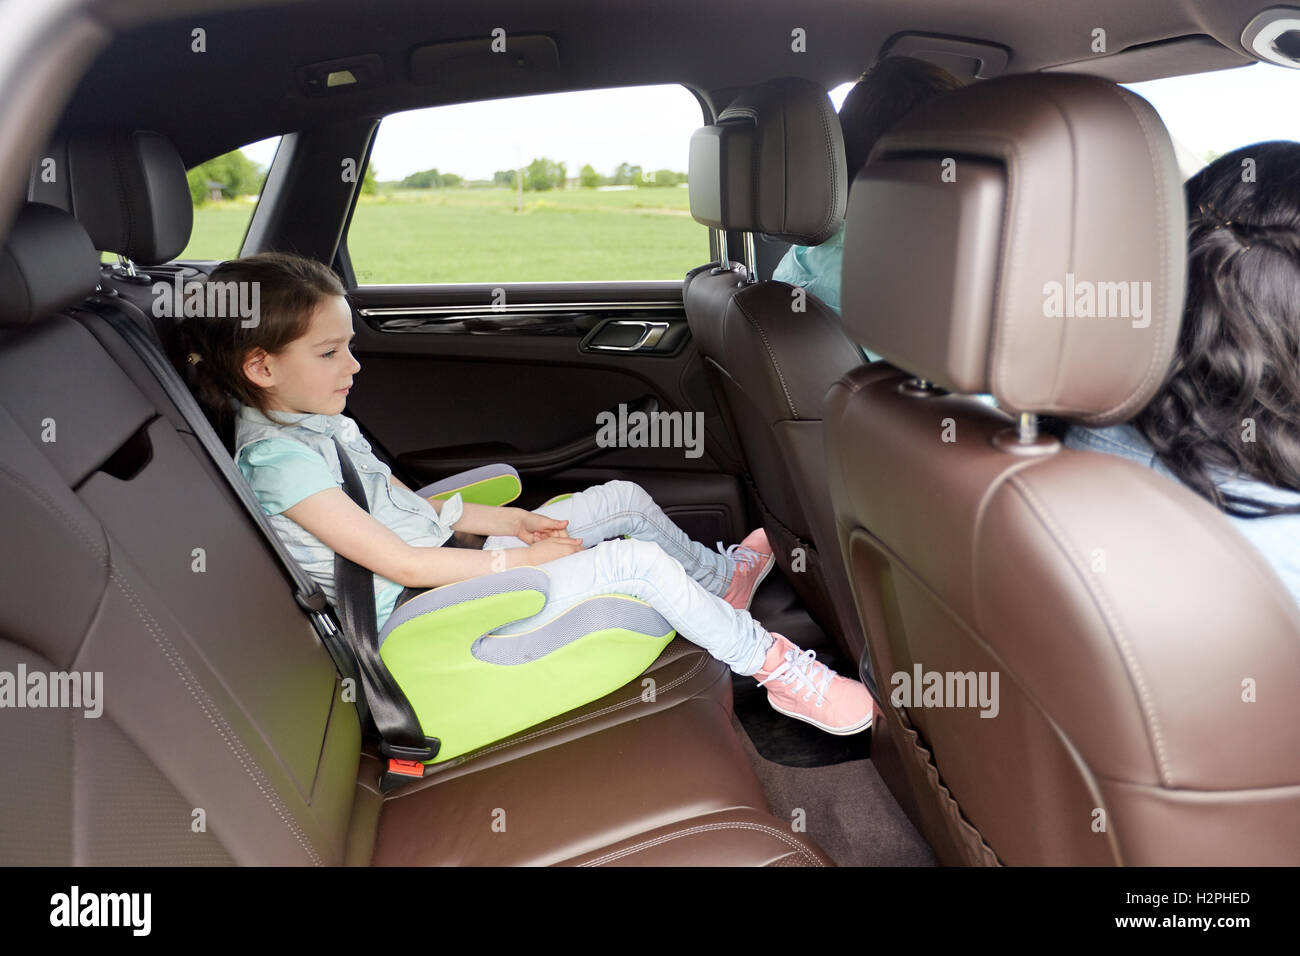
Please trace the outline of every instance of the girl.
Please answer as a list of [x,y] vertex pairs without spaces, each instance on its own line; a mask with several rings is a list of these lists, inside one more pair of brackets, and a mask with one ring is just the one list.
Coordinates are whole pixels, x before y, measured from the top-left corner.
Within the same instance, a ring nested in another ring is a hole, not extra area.
[[1192,177],[1185,186],[1189,209],[1187,297],[1176,353],[1162,388],[1130,424],[1093,429],[1073,425],[1066,434],[1066,445],[1128,457],[1177,479],[1231,517],[1240,531],[1266,556],[1300,604],[1300,142],[1274,141],[1244,147],[1219,158]]
[[[873,703],[863,684],[839,676],[779,634],[767,633],[747,612],[754,592],[775,561],[762,529],[720,554],[690,540],[637,484],[619,480],[592,487],[536,511],[463,503],[458,493],[444,502],[423,500],[392,475],[342,410],[359,365],[349,352],[353,314],[336,274],[315,261],[280,253],[267,253],[220,264],[209,281],[257,283],[260,316],[249,329],[238,319],[192,317],[183,327],[197,392],[225,438],[233,434],[235,459],[288,548],[334,602],[334,551],[375,572],[377,625],[381,628],[406,588],[429,589],[512,567],[544,565],[549,578],[548,602],[538,614],[496,631],[507,635],[536,629],[585,598],[621,592],[645,600],[680,633],[741,674],[758,677],[774,709],[835,734],[855,734],[870,727]],[[359,508],[345,493],[334,436],[344,445],[362,480],[370,513]],[[481,547],[440,547],[457,532],[489,536]]]

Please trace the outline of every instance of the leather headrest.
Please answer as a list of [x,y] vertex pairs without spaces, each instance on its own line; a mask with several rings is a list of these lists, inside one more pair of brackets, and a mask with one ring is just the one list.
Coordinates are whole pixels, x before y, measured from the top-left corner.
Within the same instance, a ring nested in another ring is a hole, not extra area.
[[847,334],[898,367],[956,393],[992,393],[1007,410],[1048,414],[1096,425],[1128,420],[1144,406],[1161,384],[1178,339],[1185,284],[1185,200],[1170,138],[1155,111],[1143,99],[1105,80],[1088,76],[1035,74],[991,79],[919,106],[880,140],[853,185],[844,242],[843,319]]
[[836,233],[843,218],[848,194],[842,130],[826,90],[806,79],[791,77],[767,81],[743,93],[720,114],[716,123],[696,131],[691,140],[688,179],[691,213],[696,220],[712,228],[761,233],[797,244],[817,245]]
[[83,227],[63,210],[42,203],[27,203],[20,209],[0,252],[0,326],[11,327],[22,326],[80,302],[94,292],[99,278],[99,257]]
[[[188,243],[193,228],[193,206],[183,161],[170,141],[156,132],[82,132],[70,134],[52,144],[34,167],[28,198],[65,208],[83,224],[97,250],[120,253],[140,265],[152,265],[170,261],[180,254]],[[42,175],[42,163],[53,159],[52,175]]]

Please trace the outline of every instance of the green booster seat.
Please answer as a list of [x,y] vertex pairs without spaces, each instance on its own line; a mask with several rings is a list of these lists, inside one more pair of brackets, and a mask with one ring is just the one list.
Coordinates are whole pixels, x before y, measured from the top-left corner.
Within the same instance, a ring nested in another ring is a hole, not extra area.
[[[598,699],[635,679],[651,665],[676,634],[668,622],[646,602],[625,594],[600,595],[579,603],[548,623],[520,634],[497,635],[494,630],[538,613],[546,604],[549,579],[544,567],[519,567],[428,590],[396,607],[379,633],[379,656],[411,704],[426,735],[439,738],[441,747],[429,766],[444,762]],[[523,489],[516,469],[497,463],[457,474],[417,490],[422,498],[445,500],[458,492],[465,503],[504,505],[516,499]],[[572,497],[560,494],[545,504]]]

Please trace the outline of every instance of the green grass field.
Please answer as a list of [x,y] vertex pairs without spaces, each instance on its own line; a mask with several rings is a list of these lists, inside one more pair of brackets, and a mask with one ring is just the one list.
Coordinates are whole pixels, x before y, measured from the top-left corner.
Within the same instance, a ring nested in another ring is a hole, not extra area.
[[[687,189],[666,187],[611,191],[572,189],[523,194],[523,208],[517,212],[515,191],[505,188],[481,189],[462,188],[381,191],[380,195],[360,197],[349,232],[348,246],[359,284],[681,279],[688,270],[708,260],[708,230],[689,216]],[[236,256],[252,210],[252,202],[235,200],[206,203],[196,209],[193,235],[181,258],[222,259]]]

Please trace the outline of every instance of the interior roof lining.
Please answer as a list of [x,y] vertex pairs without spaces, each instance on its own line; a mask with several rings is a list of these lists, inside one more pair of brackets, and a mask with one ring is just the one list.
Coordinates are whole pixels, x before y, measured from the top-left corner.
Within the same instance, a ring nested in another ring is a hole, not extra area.
[[[1087,9],[1058,8],[1035,0],[986,0],[977,11],[962,0],[807,0],[793,16],[786,0],[747,0],[746,16],[684,0],[619,0],[615,24],[607,0],[570,0],[541,9],[529,0],[504,0],[488,12],[466,4],[432,10],[426,0],[386,0],[362,6],[345,0],[284,0],[270,5],[244,0],[99,0],[93,6],[106,22],[131,23],[96,61],[75,91],[60,128],[102,127],[155,129],[173,140],[188,167],[253,141],[350,117],[376,116],[441,104],[558,91],[679,82],[708,98],[779,75],[802,75],[829,88],[855,78],[884,45],[900,32],[938,33],[999,43],[1012,50],[1007,73],[1057,68],[1098,73],[1125,82],[1171,75],[1169,55],[1160,42],[1199,34],[1211,39],[1182,51],[1174,72],[1195,73],[1248,62],[1239,42],[1240,31],[1261,7],[1261,0],[1150,0],[1134,8],[1127,0],[1097,0]],[[420,43],[485,35],[500,23],[511,33],[552,33],[560,46],[561,70],[467,91],[415,85],[406,80],[409,51]],[[296,91],[295,74],[301,65],[370,53],[382,55],[392,80],[382,87],[311,99]],[[1088,61],[1092,25],[1107,23],[1110,41],[1128,51]],[[189,49],[190,30],[203,25],[209,45],[202,61]],[[807,55],[791,51],[790,26],[806,30]]]

